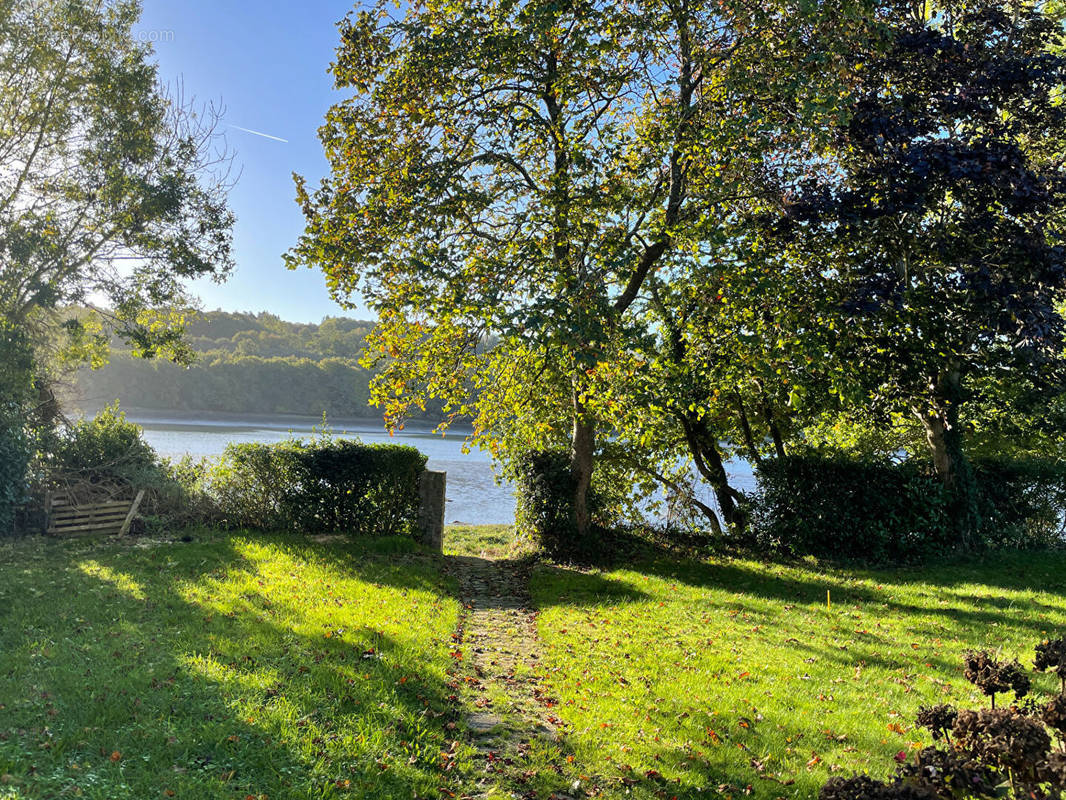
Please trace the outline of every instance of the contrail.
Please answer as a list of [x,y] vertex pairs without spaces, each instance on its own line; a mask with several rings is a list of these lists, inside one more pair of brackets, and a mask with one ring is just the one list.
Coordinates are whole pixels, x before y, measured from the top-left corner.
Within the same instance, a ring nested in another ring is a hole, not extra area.
[[234,128],[251,134],[277,141],[284,143],[288,143],[288,140],[275,136],[236,125],[226,123],[228,127]]

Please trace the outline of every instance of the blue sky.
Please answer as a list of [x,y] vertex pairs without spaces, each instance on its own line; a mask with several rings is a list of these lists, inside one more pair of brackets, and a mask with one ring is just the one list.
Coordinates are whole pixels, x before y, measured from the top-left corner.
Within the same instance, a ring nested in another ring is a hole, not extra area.
[[227,283],[198,282],[192,287],[207,309],[274,312],[286,320],[317,321],[327,315],[368,316],[365,312],[344,311],[329,298],[321,273],[304,269],[293,273],[285,269],[280,257],[295,241],[304,224],[295,201],[291,172],[299,172],[313,184],[328,170],[316,133],[328,107],[339,98],[326,71],[338,39],[335,25],[354,5],[339,0],[259,0],[144,0],[143,16],[133,33],[140,39],[153,42],[163,82],[182,79],[186,96],[223,103],[226,122],[288,140],[284,143],[227,127],[226,138],[244,172],[229,198],[238,219],[235,231],[236,271]]

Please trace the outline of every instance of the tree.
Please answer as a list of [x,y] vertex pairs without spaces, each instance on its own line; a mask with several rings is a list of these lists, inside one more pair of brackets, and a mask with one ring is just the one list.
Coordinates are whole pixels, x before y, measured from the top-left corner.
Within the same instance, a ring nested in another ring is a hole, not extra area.
[[805,273],[808,286],[828,300],[833,362],[864,403],[887,412],[907,411],[921,422],[936,471],[959,496],[963,531],[974,528],[974,489],[963,447],[962,407],[978,386],[989,386],[1006,376],[1057,391],[1061,388],[1064,321],[1059,311],[1066,287],[1062,226],[1066,199],[1061,160],[1066,112],[1059,101],[1065,76],[1061,22],[1036,6],[982,1],[933,10],[922,2],[893,8],[888,49],[859,55],[864,82],[855,94],[850,122],[839,130],[834,156],[822,164],[821,177],[809,181],[785,202],[784,220],[779,226],[795,247],[789,255]]
[[[374,390],[393,424],[429,396],[442,397],[454,412],[470,412],[479,442],[505,457],[542,446],[565,444],[570,450],[575,530],[584,535],[589,526],[586,498],[600,441],[612,439],[623,419],[617,392],[604,377],[624,373],[649,335],[647,282],[655,275],[678,281],[697,255],[686,250],[730,197],[743,192],[750,174],[767,168],[758,154],[762,135],[776,135],[822,96],[816,83],[836,76],[831,50],[815,45],[848,25],[848,3],[815,9],[807,4],[685,0],[618,4],[581,0],[502,4],[431,1],[412,5],[401,19],[389,18],[385,2],[344,20],[333,72],[337,87],[354,93],[331,109],[320,133],[333,174],[314,192],[295,176],[308,227],[288,263],[322,268],[337,300],[359,290],[380,316],[373,340],[388,363]],[[774,82],[794,87],[781,109],[763,101]]]
[[0,319],[0,533],[7,533],[13,526],[16,508],[24,499],[26,473],[32,452],[32,446],[26,434],[25,419],[31,411],[32,383],[32,355],[29,344],[20,330]]
[[[106,306],[107,315],[141,353],[183,355],[175,318],[152,316],[149,311],[183,303],[182,282],[206,275],[222,277],[231,266],[230,234],[233,218],[225,204],[227,158],[216,146],[213,109],[198,109],[160,88],[149,45],[138,43],[131,29],[141,10],[134,0],[38,0],[3,4],[0,10],[0,188],[0,315],[10,324],[40,332],[61,322],[52,312],[62,306],[92,302]],[[64,322],[73,333],[83,331],[76,319]]]

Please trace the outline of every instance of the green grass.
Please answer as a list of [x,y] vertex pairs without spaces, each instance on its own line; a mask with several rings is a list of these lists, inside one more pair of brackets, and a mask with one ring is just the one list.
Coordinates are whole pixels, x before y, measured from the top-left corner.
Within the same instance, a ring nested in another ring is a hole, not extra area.
[[[567,779],[601,789],[605,798],[812,797],[831,774],[890,773],[894,754],[931,743],[928,733],[912,726],[918,705],[942,702],[987,705],[961,676],[960,655],[970,647],[991,647],[1031,665],[1033,645],[1046,635],[1066,633],[1066,554],[999,556],[987,563],[927,569],[845,572],[727,560],[701,564],[654,561],[603,574],[543,566],[534,573],[532,588],[544,650],[544,691],[554,704],[549,712],[566,725]],[[1055,682],[1041,676],[1036,686],[1050,692]]]
[[58,542],[36,539],[0,546],[0,798],[74,797],[99,798],[222,798],[437,797],[442,784],[441,755],[449,740],[448,651],[459,608],[435,561],[402,540],[318,543],[296,538],[202,533],[192,542],[141,547],[88,541]]
[[497,559],[518,558],[535,553],[535,545],[530,541],[517,538],[513,527],[501,525],[447,525],[445,529],[443,548],[445,554]]
[[[961,675],[960,656],[969,647],[991,647],[1030,662],[1033,643],[1066,630],[1066,554],[1019,555],[948,567],[861,572],[723,559],[706,563],[649,560],[607,573],[540,565],[530,587],[539,613],[544,711],[568,732],[559,743],[534,738],[525,756],[489,781],[461,738],[450,653],[460,608],[439,560],[404,540],[356,541],[202,532],[187,544],[28,540],[0,546],[0,798],[415,798],[471,795],[549,797],[554,793],[611,798],[811,798],[831,773],[890,773],[894,754],[928,743],[928,734],[912,726],[917,706],[937,702],[984,704]],[[511,559],[528,554],[505,527],[448,528],[445,553]],[[1052,679],[1040,677],[1037,687],[1052,690]]]

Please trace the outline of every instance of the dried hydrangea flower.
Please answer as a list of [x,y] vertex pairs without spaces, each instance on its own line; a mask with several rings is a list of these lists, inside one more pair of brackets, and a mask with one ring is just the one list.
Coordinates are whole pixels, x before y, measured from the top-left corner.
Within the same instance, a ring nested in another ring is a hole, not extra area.
[[941,750],[934,747],[926,747],[919,752],[913,761],[900,766],[896,772],[897,778],[905,782],[922,784],[930,788],[943,800],[955,800],[962,791],[966,797],[995,798],[1000,794],[999,787],[1003,780],[997,771],[957,750]]
[[1059,694],[1042,707],[1041,718],[1047,725],[1066,737],[1066,695]]
[[1036,670],[1042,672],[1050,670],[1056,673],[1062,682],[1062,691],[1066,694],[1066,637],[1042,642],[1036,646],[1036,658],[1033,664]]
[[899,780],[888,783],[878,782],[862,774],[849,778],[832,778],[820,789],[819,800],[939,800],[937,792],[923,783],[915,783]]
[[849,778],[839,777],[830,778],[822,787],[819,793],[819,800],[869,800],[869,798],[878,797],[880,792],[887,785],[864,775],[857,775]]
[[991,697],[993,709],[995,706],[995,694],[1012,690],[1019,699],[1030,691],[1030,679],[1018,661],[1008,662],[998,661],[990,651],[969,651],[964,654],[965,678],[977,686],[986,695]]
[[1056,752],[1049,755],[1044,768],[1043,780],[1059,791],[1066,790],[1066,753],[1060,752]]
[[938,741],[942,738],[950,738],[949,733],[954,724],[957,717],[957,710],[949,705],[938,705],[930,707],[920,707],[916,718],[916,724],[931,731],[934,741]]
[[1018,713],[1015,709],[988,709],[978,711],[960,710],[953,731],[956,745],[986,762],[1005,768],[1026,771],[1045,760],[1051,747],[1051,739],[1043,725],[1036,720]]

